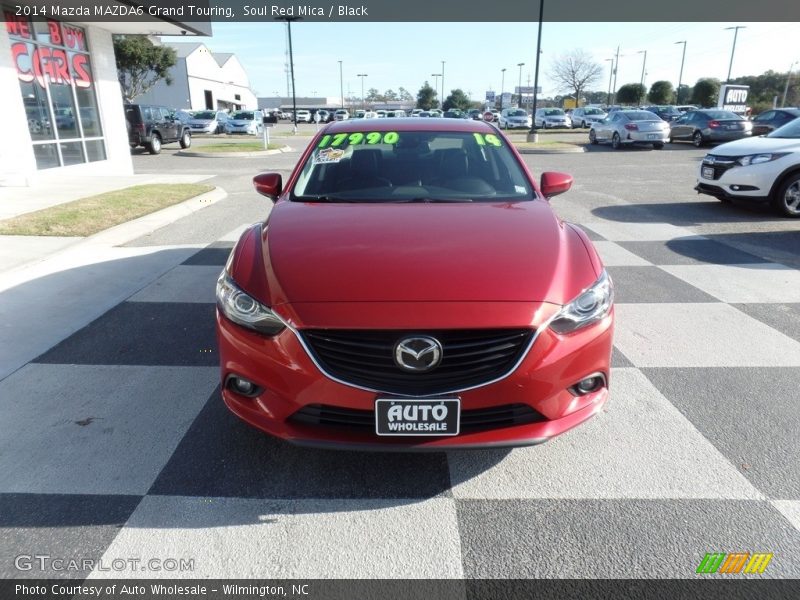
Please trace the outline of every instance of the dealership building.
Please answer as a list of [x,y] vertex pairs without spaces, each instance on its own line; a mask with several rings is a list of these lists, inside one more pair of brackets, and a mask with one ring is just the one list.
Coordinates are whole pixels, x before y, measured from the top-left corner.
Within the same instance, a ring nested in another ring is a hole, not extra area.
[[174,35],[211,35],[210,22],[184,23],[144,17],[138,22],[113,21],[88,23],[50,19],[31,20],[11,5],[2,5],[4,25],[0,30],[0,104],[4,118],[4,134],[0,143],[0,186],[26,186],[42,178],[66,175],[131,175],[133,169],[121,92],[117,74],[112,39],[113,34]]

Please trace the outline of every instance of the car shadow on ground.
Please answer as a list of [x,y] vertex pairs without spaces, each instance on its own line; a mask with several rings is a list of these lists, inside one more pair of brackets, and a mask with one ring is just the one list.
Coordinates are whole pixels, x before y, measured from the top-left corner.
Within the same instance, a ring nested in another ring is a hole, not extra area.
[[691,202],[670,202],[603,206],[592,209],[592,214],[606,220],[629,223],[666,223],[678,226],[694,226],[717,223],[759,223],[792,224],[791,220],[773,213],[767,204],[739,202],[725,203],[710,199]]

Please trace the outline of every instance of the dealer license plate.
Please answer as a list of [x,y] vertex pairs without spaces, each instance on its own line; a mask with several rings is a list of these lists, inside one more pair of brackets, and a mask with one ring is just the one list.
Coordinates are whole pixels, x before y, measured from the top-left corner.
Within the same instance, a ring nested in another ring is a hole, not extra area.
[[706,166],[702,167],[702,177],[708,179],[714,179],[714,171],[713,167],[704,167]]
[[380,436],[454,436],[459,434],[460,416],[460,398],[415,399],[377,398],[375,406],[375,418],[376,434]]

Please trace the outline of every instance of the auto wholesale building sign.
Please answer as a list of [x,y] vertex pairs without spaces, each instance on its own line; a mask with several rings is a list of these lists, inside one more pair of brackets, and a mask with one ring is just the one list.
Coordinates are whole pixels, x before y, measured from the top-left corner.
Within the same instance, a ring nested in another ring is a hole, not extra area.
[[745,114],[747,111],[747,99],[749,91],[749,86],[739,85],[730,85],[726,84],[721,86],[717,107],[725,110],[739,114]]

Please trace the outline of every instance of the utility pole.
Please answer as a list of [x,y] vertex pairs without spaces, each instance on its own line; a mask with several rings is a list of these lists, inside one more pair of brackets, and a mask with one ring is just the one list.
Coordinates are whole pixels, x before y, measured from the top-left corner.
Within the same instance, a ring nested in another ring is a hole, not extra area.
[[521,87],[522,75],[522,67],[526,64],[521,62],[516,65],[519,67],[518,91],[518,107],[521,108],[522,106],[522,95],[521,91],[522,85]]
[[538,135],[536,129],[536,125],[535,114],[537,109],[538,89],[539,68],[541,53],[541,39],[542,33],[543,11],[544,0],[539,0],[540,4],[538,30],[537,39],[536,56],[533,99],[531,115],[532,115],[532,123],[531,128],[525,139],[530,142],[538,142]]
[[442,66],[441,73],[441,77],[442,95],[441,97],[442,107],[445,99],[445,85],[444,81],[445,65],[445,61],[441,61]]
[[797,61],[794,61],[790,66],[783,95],[782,100],[781,107],[785,106],[791,76],[792,70]]
[[[435,84],[435,88],[438,95],[439,85],[439,81],[437,78],[441,77],[441,74],[436,73],[432,73],[431,76],[434,77]],[[442,111],[443,109],[443,105],[444,99],[440,97],[439,103],[439,107]]]
[[680,105],[680,98],[682,79],[682,74],[684,66],[686,47],[687,41],[679,41],[674,44],[683,44],[683,50],[680,70],[678,82],[677,95],[677,99],[676,103]]
[[275,20],[282,21],[286,21],[287,25],[287,30],[289,50],[289,60],[291,79],[291,89],[293,112],[293,133],[297,134],[297,120],[296,97],[295,79],[294,75],[293,60],[292,38],[291,35],[291,22],[294,21],[300,20],[300,17],[293,17],[286,16],[275,18]]
[[504,83],[505,73],[507,69],[503,68],[502,70],[501,68],[501,85],[500,106],[501,111],[503,107]]
[[342,73],[343,73],[342,69],[343,61],[339,59],[338,64],[339,62],[340,78],[340,88],[341,104],[341,108],[344,109],[345,108],[343,88],[343,77]]
[[644,82],[646,61],[647,57],[647,50],[637,52],[644,54],[643,61],[641,77],[640,82],[640,88],[639,105],[643,104],[642,103],[642,99],[641,95],[645,93]]
[[612,91],[612,100],[615,105],[616,102],[617,78],[618,72],[619,54],[620,48],[618,44],[616,55],[616,59],[614,65],[614,81]]
[[738,33],[738,30],[741,29],[746,28],[746,26],[737,26],[725,28],[725,30],[734,30],[734,37],[731,55],[729,66],[728,74],[726,79],[726,83],[730,82],[733,61],[735,50]]

